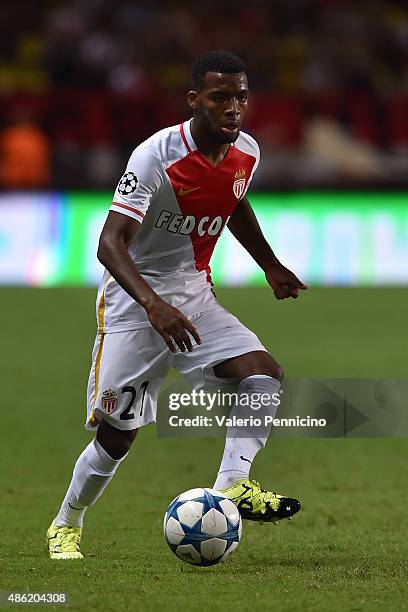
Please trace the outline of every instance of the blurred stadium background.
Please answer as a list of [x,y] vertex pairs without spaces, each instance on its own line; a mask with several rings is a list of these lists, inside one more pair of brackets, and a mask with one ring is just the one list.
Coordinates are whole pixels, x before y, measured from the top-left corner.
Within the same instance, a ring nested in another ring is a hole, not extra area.
[[[95,0],[52,2],[43,0],[36,3],[11,3],[2,10],[0,49],[0,284],[43,286],[97,284],[101,272],[95,257],[96,242],[113,190],[133,148],[156,130],[189,117],[185,97],[192,60],[207,48],[230,48],[247,62],[251,89],[250,112],[244,128],[261,142],[262,162],[254,180],[252,200],[266,233],[280,256],[311,284],[354,285],[404,284],[408,282],[408,155],[408,9],[404,1],[292,0],[284,4],[253,0],[249,11],[247,2],[146,2]],[[213,260],[216,284],[257,284],[263,277],[226,232]]]

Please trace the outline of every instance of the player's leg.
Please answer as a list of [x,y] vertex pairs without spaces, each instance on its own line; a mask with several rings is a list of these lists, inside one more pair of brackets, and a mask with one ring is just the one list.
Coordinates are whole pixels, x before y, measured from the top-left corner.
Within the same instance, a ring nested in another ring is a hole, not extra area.
[[98,337],[94,348],[93,361],[88,387],[88,409],[87,428],[98,432],[81,454],[75,464],[71,481],[59,511],[47,533],[47,544],[51,558],[82,558],[79,547],[84,515],[88,507],[94,504],[104,491],[127,454],[136,435],[138,428],[155,420],[157,396],[161,380],[166,374],[170,365],[171,353],[156,332],[150,328],[129,332],[121,332]]
[[[258,406],[259,396],[267,400],[256,414],[263,424],[259,427],[248,425],[227,427],[225,447],[214,488],[222,491],[237,504],[244,519],[264,521],[276,521],[285,518],[290,518],[301,508],[298,500],[263,490],[257,482],[249,479],[250,470],[257,453],[264,448],[271,431],[271,422],[275,415],[279,402],[279,391],[283,373],[282,369],[267,352],[253,351],[227,360],[214,366],[214,373],[218,378],[239,380],[237,391],[238,398],[229,416],[244,419],[248,414],[251,404]],[[240,401],[243,396],[245,401]],[[253,397],[254,401],[249,400]]]
[[[268,352],[259,350],[249,352],[226,360],[213,367],[215,377],[226,380],[232,379],[238,381],[237,390],[238,398],[244,397],[248,401],[242,402],[238,401],[232,408],[230,415],[238,420],[250,416],[261,418],[263,424],[259,427],[248,426],[227,428],[227,433],[224,451],[214,488],[222,490],[229,487],[236,481],[248,478],[253,461],[258,452],[265,447],[268,438],[271,430],[271,425],[265,425],[266,416],[274,419],[279,402],[279,393],[283,372],[282,368]],[[251,401],[250,397],[259,398],[261,393],[264,399],[270,398],[269,403],[265,402],[255,413],[251,409],[252,404],[259,405]]]
[[125,431],[116,429],[102,419],[95,437],[87,446],[78,458],[75,464],[71,481],[64,499],[54,522],[57,527],[78,527],[82,528],[84,515],[87,508],[95,503],[109,484],[120,464],[125,458],[137,433],[137,429]]
[[240,402],[241,395],[258,397],[262,394],[270,399],[262,406],[262,414],[269,420],[261,419],[262,427],[255,427],[250,423],[239,426],[228,427],[225,448],[214,488],[222,489],[237,503],[244,518],[255,520],[277,520],[290,517],[300,509],[300,503],[296,500],[262,490],[256,481],[249,481],[249,472],[255,456],[265,445],[271,429],[270,422],[276,414],[278,394],[283,373],[281,368],[269,354],[257,337],[236,318],[220,306],[217,310],[199,317],[194,322],[202,339],[202,344],[189,355],[176,355],[174,365],[188,378],[194,389],[220,385],[221,380],[228,382],[234,381],[237,385],[238,400],[231,410],[230,417],[244,418],[250,416],[251,401]]
[[104,421],[99,424],[97,435],[79,456],[75,464],[71,481],[58,513],[47,532],[47,545],[51,558],[70,559],[75,559],[84,557],[80,551],[80,544],[84,515],[87,508],[95,503],[111,481],[117,469],[129,450],[138,430],[122,431],[116,429]]

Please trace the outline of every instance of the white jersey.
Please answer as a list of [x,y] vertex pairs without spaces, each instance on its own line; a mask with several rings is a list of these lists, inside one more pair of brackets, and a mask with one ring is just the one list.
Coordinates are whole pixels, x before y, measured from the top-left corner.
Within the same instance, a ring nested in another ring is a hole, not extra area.
[[[125,172],[118,184],[110,210],[126,215],[140,222],[141,226],[128,247],[128,252],[144,279],[161,298],[181,311],[188,317],[215,308],[215,301],[212,289],[209,262],[217,240],[239,201],[245,194],[259,161],[259,148],[253,137],[241,132],[235,144],[231,145],[226,156],[217,166],[213,166],[197,149],[191,135],[191,121],[161,130],[142,143],[133,151]],[[98,331],[105,333],[135,329],[150,326],[145,309],[125,292],[106,269],[98,290],[97,307]]]

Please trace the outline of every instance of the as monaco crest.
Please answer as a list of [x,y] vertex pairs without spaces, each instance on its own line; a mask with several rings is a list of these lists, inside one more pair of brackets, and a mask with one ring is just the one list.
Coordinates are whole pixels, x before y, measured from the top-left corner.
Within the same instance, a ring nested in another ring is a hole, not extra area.
[[104,411],[108,414],[112,414],[116,410],[118,403],[117,393],[111,389],[107,389],[102,394],[102,407]]
[[237,199],[241,198],[245,190],[246,179],[245,177],[246,173],[243,169],[239,169],[235,174],[234,178],[236,179],[233,184],[233,192]]

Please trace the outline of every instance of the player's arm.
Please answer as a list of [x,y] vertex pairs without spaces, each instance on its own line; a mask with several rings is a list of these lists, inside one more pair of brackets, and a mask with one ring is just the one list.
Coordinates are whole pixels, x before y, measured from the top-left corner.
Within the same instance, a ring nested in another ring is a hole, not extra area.
[[127,248],[140,227],[140,223],[131,217],[110,210],[100,237],[97,255],[98,259],[121,286],[132,298],[143,306],[153,327],[160,333],[172,352],[176,351],[173,341],[177,344],[181,351],[192,350],[191,340],[187,332],[201,345],[201,341],[196,329],[192,324],[181,312],[164,301],[159,296],[142,277],[136,265],[131,258]]
[[280,263],[264,236],[258,222],[254,212],[247,198],[243,197],[240,201],[230,219],[228,225],[229,230],[248,252],[265,273],[266,280],[273,289],[276,299],[284,299],[289,297],[298,298],[299,289],[308,289],[296,276],[296,275]]

